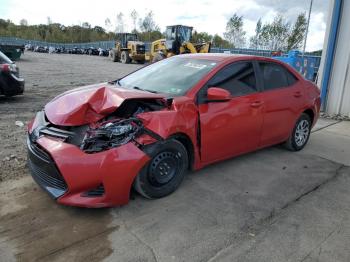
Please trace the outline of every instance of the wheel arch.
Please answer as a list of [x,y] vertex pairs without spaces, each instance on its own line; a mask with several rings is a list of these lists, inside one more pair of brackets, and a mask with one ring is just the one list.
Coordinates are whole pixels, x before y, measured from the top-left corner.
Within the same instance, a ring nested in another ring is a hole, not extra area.
[[307,114],[310,118],[312,124],[313,126],[315,118],[315,114],[313,110],[314,109],[309,108],[305,110],[301,113],[303,113]]
[[195,157],[194,146],[191,139],[190,138],[187,134],[183,133],[176,133],[169,136],[169,139],[174,139],[181,143],[186,149],[186,150],[188,154],[189,165],[189,169],[191,169],[192,170],[194,166],[194,159]]

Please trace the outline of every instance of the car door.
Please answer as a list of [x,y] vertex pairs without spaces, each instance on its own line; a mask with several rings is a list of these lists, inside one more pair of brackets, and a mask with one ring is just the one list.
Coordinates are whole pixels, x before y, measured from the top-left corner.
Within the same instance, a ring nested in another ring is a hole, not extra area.
[[[254,64],[250,61],[243,61],[230,64],[218,71],[203,87],[198,94],[198,103],[200,131],[201,158],[204,163],[208,163],[227,158],[256,149],[259,143],[262,123],[262,108],[263,104],[256,79]],[[218,87],[227,90],[231,93],[231,98],[226,101],[208,101],[207,96],[207,90],[211,87]]]
[[281,64],[270,62],[259,62],[259,75],[262,79],[264,89],[262,93],[262,99],[264,102],[264,118],[262,130],[260,146],[263,147],[271,145],[285,141],[288,137],[293,127],[298,116],[297,115],[301,107],[303,91],[300,85],[298,85],[298,79]]

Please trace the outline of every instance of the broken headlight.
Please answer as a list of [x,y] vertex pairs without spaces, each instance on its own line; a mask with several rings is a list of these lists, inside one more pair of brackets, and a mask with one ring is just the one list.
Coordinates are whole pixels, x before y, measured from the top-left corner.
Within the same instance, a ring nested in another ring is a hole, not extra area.
[[82,142],[80,148],[87,153],[93,153],[102,151],[107,150],[111,148],[123,145],[129,142],[139,135],[143,127],[142,121],[136,118],[132,118],[128,119],[120,119],[109,121],[104,122],[97,126],[89,128],[86,133]]

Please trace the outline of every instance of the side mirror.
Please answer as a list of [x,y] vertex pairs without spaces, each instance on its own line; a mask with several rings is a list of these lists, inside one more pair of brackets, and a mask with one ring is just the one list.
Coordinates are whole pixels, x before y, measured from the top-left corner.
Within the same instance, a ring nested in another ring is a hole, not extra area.
[[207,91],[207,96],[208,102],[220,102],[227,101],[231,99],[231,95],[230,92],[222,88],[216,87],[209,87]]

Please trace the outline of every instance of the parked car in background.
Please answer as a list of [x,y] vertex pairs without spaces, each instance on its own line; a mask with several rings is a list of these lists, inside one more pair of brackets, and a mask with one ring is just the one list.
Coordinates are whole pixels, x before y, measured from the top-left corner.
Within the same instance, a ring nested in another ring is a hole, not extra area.
[[296,70],[284,63],[270,58],[221,54],[189,54],[171,57],[144,67],[120,79],[114,81],[71,90],[55,98],[44,107],[28,125],[27,145],[28,149],[28,166],[35,181],[61,204],[88,207],[102,207],[126,204],[129,200],[129,194],[132,187],[143,196],[147,198],[159,198],[169,195],[179,187],[188,169],[199,169],[207,165],[262,148],[283,143],[288,150],[297,151],[302,150],[309,140],[311,129],[318,119],[320,108],[320,92],[313,83],[304,79]]
[[26,44],[25,46],[25,50],[28,51],[34,51],[34,46],[31,44]]
[[89,48],[84,49],[84,54],[91,55],[99,55],[99,51],[98,49],[93,47],[89,47]]
[[3,95],[8,96],[12,96],[16,95],[23,94],[24,90],[24,79],[20,77],[19,72],[19,70],[15,63],[12,61],[5,55],[0,51],[0,94]]
[[72,54],[83,54],[84,52],[84,50],[80,48],[76,47],[75,47],[71,49],[70,52]]
[[102,56],[109,56],[109,50],[105,49],[99,48],[99,55]]
[[44,53],[48,53],[49,51],[48,47],[44,46],[46,47],[42,46],[37,46],[34,48],[34,52]]

